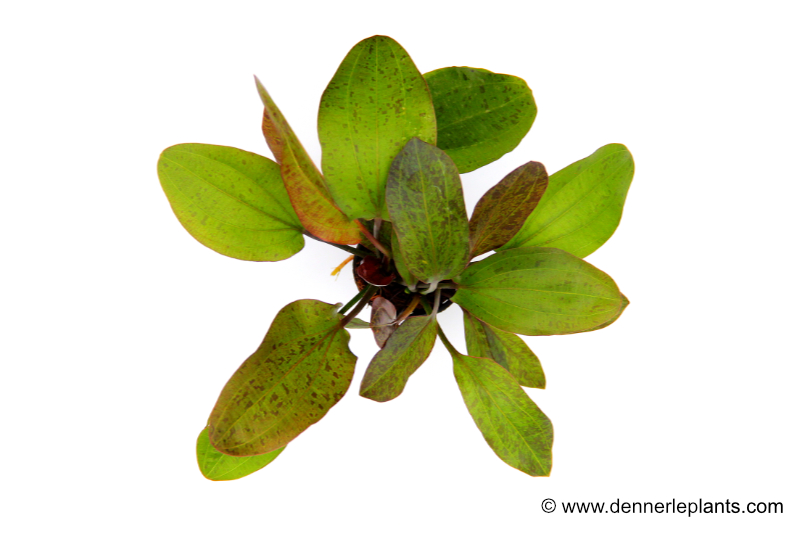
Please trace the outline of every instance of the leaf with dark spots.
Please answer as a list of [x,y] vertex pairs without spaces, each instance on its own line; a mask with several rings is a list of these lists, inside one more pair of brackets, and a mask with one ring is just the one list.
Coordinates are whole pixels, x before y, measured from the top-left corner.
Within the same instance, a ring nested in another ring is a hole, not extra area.
[[620,222],[626,197],[634,174],[634,162],[631,154],[623,144],[610,144],[602,147],[588,157],[574,163],[550,176],[548,188],[535,211],[529,216],[522,228],[503,248],[508,249],[521,247],[542,246],[559,248],[581,258],[586,257],[605,243],[613,234]]
[[196,452],[199,469],[205,478],[214,481],[220,481],[240,479],[263,468],[274,460],[286,448],[281,448],[265,454],[243,457],[238,457],[222,454],[211,445],[208,433],[208,428],[204,428],[198,437],[196,447]]
[[549,419],[520,387],[509,372],[492,359],[474,357],[453,353],[454,373],[460,390],[470,414],[489,445],[504,462],[531,476],[549,476],[552,464],[553,427]]
[[334,202],[320,173],[299,141],[283,115],[257,77],[256,80],[257,89],[265,107],[262,128],[267,142],[281,167],[281,176],[293,207],[303,226],[308,232],[320,239],[339,244],[357,244],[360,240],[360,229],[341,212]]
[[520,229],[539,202],[547,187],[548,181],[546,170],[541,163],[529,162],[511,172],[485,194],[478,202],[469,223],[470,233],[471,257],[475,257],[500,247],[507,243]]
[[209,418],[209,430],[210,440],[216,449],[228,455],[245,456],[266,453],[284,446],[311,425],[317,422],[347,391],[354,372],[356,358],[348,349],[349,335],[342,327],[336,306],[313,300],[299,300],[288,305],[279,312],[260,347],[241,366],[226,384]]
[[464,273],[455,279],[459,289],[451,299],[477,318],[501,330],[526,335],[552,335],[576,333],[593,329],[614,319],[622,312],[623,298],[616,284],[608,275],[584,261],[560,249],[531,247],[502,251],[471,264]]
[[545,388],[545,376],[540,361],[527,344],[515,334],[497,329],[474,317],[464,310],[464,319],[465,333],[468,355],[475,357],[482,357],[492,359],[509,371],[519,384],[526,387]]
[[388,218],[385,205],[385,190],[388,171],[393,159],[409,139],[417,137],[434,144],[436,140],[436,119],[430,93],[422,76],[405,50],[393,39],[383,36],[373,36],[358,43],[348,53],[322,95],[319,110],[318,130],[322,149],[322,169],[333,198],[344,213],[351,218]]
[[436,339],[436,319],[429,316],[407,318],[389,338],[383,349],[378,352],[369,364],[361,384],[360,394],[364,397],[380,402],[392,400],[401,394],[409,378],[424,362],[430,354]]
[[387,270],[384,266],[382,260],[374,256],[366,256],[361,262],[356,269],[356,273],[365,281],[370,284],[376,286],[385,286],[390,284],[396,277],[395,273]]
[[408,269],[403,258],[400,248],[400,245],[396,234],[393,230],[391,237],[391,243],[392,257],[395,267],[395,268],[402,279],[404,284],[409,287],[414,287],[419,281]]
[[230,147],[200,144],[181,144],[166,148],[159,157],[158,174],[163,189],[178,220],[193,237],[216,252],[239,259],[254,261],[279,261],[292,256],[303,248],[302,226],[292,207],[277,164],[259,155]]
[[388,340],[397,328],[397,324],[392,324],[397,318],[397,312],[396,308],[392,302],[380,296],[376,296],[371,302],[371,315],[370,326],[372,329],[375,340],[379,347],[383,348]]
[[536,117],[537,109],[531,90],[523,79],[514,76],[494,73],[484,69],[464,67],[448,67],[426,73],[424,77],[430,89],[435,109],[438,131],[437,146],[442,149],[453,159],[461,173],[467,173],[498,159],[515,148],[528,132]]
[[434,286],[440,281],[452,278],[465,268],[469,260],[469,230],[460,178],[457,169],[450,158],[441,150],[418,139],[411,139],[394,160],[390,169],[386,193],[387,202],[405,268],[419,280]]

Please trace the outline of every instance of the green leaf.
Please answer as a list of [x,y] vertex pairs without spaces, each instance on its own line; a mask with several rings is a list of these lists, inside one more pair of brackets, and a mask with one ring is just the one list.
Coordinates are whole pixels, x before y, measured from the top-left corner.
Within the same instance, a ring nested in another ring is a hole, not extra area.
[[539,202],[547,187],[548,181],[546,170],[541,163],[530,162],[519,167],[510,173],[484,195],[478,202],[469,223],[471,248],[471,257],[478,256],[504,245],[518,232]]
[[333,197],[343,212],[351,218],[389,218],[385,205],[385,193],[388,170],[399,150],[414,136],[432,144],[436,144],[436,118],[430,94],[424,79],[405,50],[393,39],[383,36],[374,36],[360,42],[350,50],[322,95],[319,111],[318,129],[322,151],[322,170]]
[[549,419],[524,392],[509,373],[494,360],[453,354],[454,372],[459,387],[470,414],[489,445],[504,462],[532,476],[548,476],[551,470],[552,459],[553,428]]
[[[348,329],[371,329],[372,326],[367,322],[361,319],[357,318],[352,318],[349,323],[347,323],[345,327]],[[342,315],[341,318],[345,318]]]
[[546,384],[545,376],[540,361],[524,341],[515,334],[500,330],[480,321],[464,310],[464,323],[468,355],[491,359],[495,361],[511,373],[518,383],[523,386],[544,389]]
[[360,240],[360,231],[357,225],[349,220],[339,209],[334,202],[320,173],[299,141],[283,115],[257,77],[256,79],[257,88],[265,108],[262,123],[262,130],[269,146],[280,165],[282,178],[292,204],[304,228],[310,233],[320,239],[339,244],[357,244]]
[[228,455],[243,456],[266,453],[281,448],[310,426],[320,420],[327,412],[346,392],[352,379],[356,358],[348,349],[349,335],[342,327],[336,306],[313,300],[298,300],[286,306],[278,313],[265,338],[255,353],[246,360],[226,384],[209,418],[210,438],[215,448]]
[[588,157],[570,165],[550,176],[548,188],[535,211],[531,214],[518,234],[505,245],[504,249],[516,248],[526,246],[544,246],[560,248],[578,257],[585,257],[595,251],[611,237],[620,222],[627,193],[634,174],[634,162],[631,154],[623,144],[609,144],[599,149]]
[[524,80],[510,75],[493,73],[487,70],[464,67],[448,67],[429,72],[424,75],[430,89],[434,104],[438,129],[438,146],[447,152],[462,173],[470,172],[498,159],[515,148],[528,132],[536,117],[537,109],[532,93]]
[[178,220],[193,237],[216,252],[238,259],[256,261],[279,261],[292,256],[303,248],[302,226],[291,205],[280,175],[280,168],[272,161],[256,154],[230,147],[200,144],[180,144],[165,149],[158,159],[158,174],[163,189]]
[[553,248],[518,248],[497,253],[472,264],[456,281],[459,289],[451,299],[477,318],[501,330],[527,335],[551,335],[575,333],[592,329],[618,317],[622,310],[623,298],[616,284],[608,275],[584,261],[564,251]]
[[432,350],[436,336],[436,319],[429,316],[418,316],[407,318],[389,338],[384,348],[377,353],[368,366],[361,384],[360,396],[380,402],[385,402],[393,399],[401,394],[409,378],[424,362]]
[[208,428],[204,428],[197,439],[196,452],[198,465],[203,476],[212,481],[220,481],[240,479],[263,468],[274,460],[285,448],[279,449],[265,454],[245,457],[236,457],[223,454],[216,450],[210,443],[208,432]]
[[449,279],[463,270],[469,259],[469,230],[460,178],[457,169],[450,158],[439,149],[418,139],[411,139],[395,159],[390,168],[386,194],[388,208],[390,212],[405,266],[418,279],[434,287],[439,281]]
[[393,230],[391,237],[391,248],[394,264],[396,269],[406,286],[411,287],[415,287],[419,280],[409,271],[403,259],[398,239],[396,234]]

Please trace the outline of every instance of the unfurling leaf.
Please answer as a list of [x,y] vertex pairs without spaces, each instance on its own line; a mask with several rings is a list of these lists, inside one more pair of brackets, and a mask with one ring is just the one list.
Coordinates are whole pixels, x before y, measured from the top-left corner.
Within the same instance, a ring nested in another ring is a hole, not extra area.
[[469,223],[471,248],[471,257],[475,257],[500,247],[507,243],[520,229],[539,202],[547,187],[548,181],[546,170],[541,163],[529,162],[519,167],[510,173],[484,195],[478,202]]
[[535,246],[556,247],[581,258],[587,256],[596,250],[610,238],[620,222],[627,193],[634,174],[634,162],[631,154],[623,144],[609,144],[599,149],[588,157],[574,163],[550,176],[548,188],[536,209],[528,218],[521,230],[505,245],[504,249]]
[[392,302],[380,296],[376,296],[371,303],[371,315],[370,326],[373,332],[375,340],[379,347],[383,348],[388,340],[397,328],[397,324],[392,324],[397,318],[397,313],[396,308]]
[[255,78],[259,94],[265,107],[262,124],[262,131],[281,168],[281,175],[293,207],[303,225],[308,232],[320,239],[339,244],[357,244],[360,240],[360,231],[357,225],[349,220],[339,209],[334,202],[320,173],[299,141],[283,115],[259,80]]
[[434,108],[426,83],[406,51],[393,39],[383,36],[374,36],[360,42],[350,50],[324,92],[320,103],[318,128],[322,152],[322,170],[331,193],[337,204],[349,218],[388,218],[385,206],[385,191],[388,171],[393,159],[409,139],[416,137],[432,144],[436,143],[436,124]]
[[356,358],[348,349],[349,333],[341,328],[340,315],[336,314],[336,306],[313,300],[300,300],[289,304],[279,312],[259,348],[241,366],[226,384],[209,418],[209,436],[214,447],[227,455],[244,456],[266,453],[284,446],[311,425],[319,421],[346,392],[352,379]]
[[497,329],[474,317],[464,310],[464,323],[468,355],[475,357],[482,357],[494,360],[504,368],[509,371],[519,384],[526,387],[545,388],[545,376],[540,362],[527,344],[515,334]]
[[390,284],[396,277],[396,273],[387,270],[382,261],[374,256],[368,256],[363,258],[356,270],[357,275],[368,283],[375,286],[385,286]]
[[489,445],[504,462],[532,476],[549,476],[552,464],[553,427],[549,419],[524,392],[509,373],[494,360],[453,354],[454,372],[459,387],[470,414]]
[[303,248],[302,226],[292,207],[280,176],[280,168],[272,161],[256,154],[230,147],[199,144],[180,144],[168,148],[162,152],[158,162],[158,173],[161,184],[176,216],[187,231],[200,242],[217,252],[227,256],[249,261],[279,261],[292,256]]
[[424,362],[430,354],[436,339],[436,319],[429,316],[419,316],[407,318],[391,336],[382,350],[377,353],[368,366],[361,384],[360,396],[380,402],[392,400],[401,394],[409,378]]
[[515,148],[528,132],[536,117],[537,109],[532,93],[524,80],[513,76],[494,73],[487,70],[465,67],[448,67],[426,73],[424,77],[430,89],[435,109],[438,132],[437,145],[451,157],[462,173],[467,173],[498,159]]
[[286,448],[282,448],[265,454],[245,457],[238,457],[222,454],[211,445],[208,434],[208,428],[204,428],[197,439],[196,452],[199,469],[205,478],[214,481],[220,481],[240,479],[263,468],[274,460]]
[[469,229],[460,178],[457,169],[450,158],[439,149],[418,139],[411,139],[392,162],[387,183],[386,198],[405,267],[418,279],[434,286],[440,281],[451,278],[463,270],[469,261]]
[[501,330],[527,335],[553,335],[575,333],[590,330],[616,319],[622,312],[623,298],[616,284],[608,275],[584,261],[560,249],[531,247],[502,251],[470,265],[464,273],[456,279],[458,290],[451,299],[477,318]]

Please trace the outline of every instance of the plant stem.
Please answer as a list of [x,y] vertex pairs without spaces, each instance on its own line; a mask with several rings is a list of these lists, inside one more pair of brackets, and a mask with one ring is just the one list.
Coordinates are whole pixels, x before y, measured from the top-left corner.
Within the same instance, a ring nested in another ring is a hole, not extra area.
[[437,315],[440,303],[441,293],[441,289],[437,288],[435,293],[433,310],[431,314],[435,318],[436,314]]
[[356,219],[355,221],[364,236],[375,246],[378,251],[382,253],[388,257],[391,257],[391,255],[385,248],[378,240],[378,239],[371,234],[363,225],[360,220]]
[[319,238],[311,234],[306,231],[302,232],[306,236],[323,243],[328,244],[335,247],[348,252],[349,253],[363,258],[371,255],[368,251],[358,250],[357,248],[346,245],[339,244],[326,241]]
[[415,309],[419,301],[421,296],[418,294],[416,294],[409,305],[407,307],[401,314],[397,319],[386,325],[393,325],[398,324],[405,320]]
[[342,308],[339,312],[340,314],[344,314],[361,298],[362,298],[368,289],[368,286],[366,286],[356,295],[344,306]]
[[350,321],[358,315],[378,289],[378,287],[370,285],[371,286],[367,287],[361,299],[352,311],[341,320],[340,324],[340,328],[344,328]]
[[461,355],[453,346],[447,338],[443,331],[437,322],[437,331],[440,339],[443,343],[452,356]]

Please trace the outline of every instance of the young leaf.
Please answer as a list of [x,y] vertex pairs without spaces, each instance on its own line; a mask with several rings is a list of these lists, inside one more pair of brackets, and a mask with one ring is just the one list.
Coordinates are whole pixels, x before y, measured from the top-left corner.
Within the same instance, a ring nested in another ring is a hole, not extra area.
[[548,188],[535,211],[530,215],[521,230],[505,245],[504,249],[532,246],[544,246],[560,248],[578,257],[585,257],[595,251],[611,237],[620,222],[626,196],[634,174],[634,162],[631,154],[623,144],[609,144],[599,149],[588,157],[570,165],[550,176]]
[[504,462],[532,476],[549,476],[552,464],[553,427],[549,419],[536,405],[520,387],[509,372],[492,359],[471,357],[453,353],[455,377],[470,414],[489,445]]
[[199,469],[205,478],[214,481],[220,481],[240,479],[263,468],[274,460],[286,448],[282,448],[265,454],[245,457],[236,457],[223,454],[218,451],[211,445],[208,434],[208,428],[204,428],[197,439],[196,452]]
[[360,231],[357,225],[349,220],[339,209],[334,202],[321,175],[278,108],[257,77],[256,82],[259,94],[265,107],[262,124],[262,130],[269,146],[281,167],[281,175],[293,207],[303,225],[308,232],[320,239],[339,244],[357,244],[360,240]]
[[218,253],[239,259],[254,261],[279,261],[292,256],[303,248],[302,226],[291,205],[280,175],[280,168],[272,161],[256,154],[230,147],[199,144],[180,144],[165,149],[158,159],[158,174],[163,189],[178,220],[195,239]]
[[284,446],[311,425],[320,420],[348,389],[355,367],[356,358],[348,349],[349,335],[342,327],[336,306],[313,300],[299,300],[287,305],[279,312],[259,348],[241,366],[226,384],[209,418],[210,439],[215,448],[228,455],[243,456],[266,453]]
[[424,79],[405,50],[393,39],[383,36],[374,36],[360,42],[350,50],[322,95],[319,111],[318,129],[322,151],[322,169],[331,193],[338,206],[351,218],[389,218],[385,206],[385,194],[387,175],[392,161],[402,147],[414,136],[432,144],[436,144],[436,120],[431,96]]
[[391,336],[382,350],[377,353],[368,366],[361,384],[360,394],[364,397],[380,402],[392,400],[401,394],[409,378],[424,362],[432,350],[436,336],[436,319],[429,316],[418,316],[407,318]]
[[520,229],[539,202],[547,187],[548,181],[546,170],[541,163],[529,162],[511,172],[485,194],[478,202],[469,223],[471,248],[471,257],[476,257],[506,244]]
[[397,319],[397,312],[394,305],[391,301],[379,296],[372,300],[371,305],[371,318],[370,323],[376,342],[380,348],[384,348],[387,341],[397,328],[397,325],[391,323]]
[[464,322],[468,355],[491,359],[495,361],[511,373],[518,383],[523,386],[544,389],[546,384],[545,377],[540,361],[524,341],[515,334],[497,329],[481,321],[464,310]]
[[515,148],[528,132],[536,117],[537,109],[532,93],[524,80],[513,76],[494,73],[487,70],[464,67],[448,67],[429,72],[424,75],[430,89],[435,109],[438,131],[437,145],[451,157],[462,173],[470,172],[498,159]]
[[387,205],[390,212],[405,266],[414,276],[433,287],[440,281],[451,278],[463,270],[469,259],[469,230],[460,178],[457,169],[450,158],[439,149],[418,139],[411,139],[394,160],[390,169],[386,193]]
[[527,335],[553,335],[575,333],[593,329],[619,316],[622,311],[623,298],[616,284],[608,275],[584,261],[564,251],[553,248],[518,248],[497,253],[470,265],[464,273],[456,279],[459,288],[452,299],[475,317],[501,330]]

